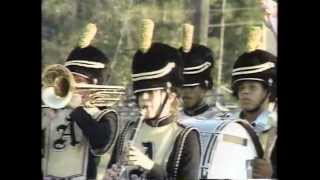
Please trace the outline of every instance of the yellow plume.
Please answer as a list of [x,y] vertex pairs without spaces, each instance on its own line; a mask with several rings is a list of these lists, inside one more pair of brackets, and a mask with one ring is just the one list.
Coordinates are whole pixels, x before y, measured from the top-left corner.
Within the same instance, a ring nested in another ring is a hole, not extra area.
[[79,47],[82,48],[84,48],[90,45],[91,42],[95,36],[97,31],[97,28],[95,24],[91,23],[90,23],[85,27],[84,31],[80,37],[79,43]]
[[262,39],[263,31],[261,27],[257,26],[252,26],[250,29],[248,37],[247,49],[248,51],[252,51],[254,50],[262,47]]
[[153,33],[154,27],[154,22],[150,19],[143,19],[141,24],[140,31],[140,37],[139,49],[144,53],[148,51],[151,46],[152,42]]
[[194,26],[190,24],[184,24],[183,27],[183,36],[182,45],[183,51],[187,53],[188,52],[191,50],[193,38]]

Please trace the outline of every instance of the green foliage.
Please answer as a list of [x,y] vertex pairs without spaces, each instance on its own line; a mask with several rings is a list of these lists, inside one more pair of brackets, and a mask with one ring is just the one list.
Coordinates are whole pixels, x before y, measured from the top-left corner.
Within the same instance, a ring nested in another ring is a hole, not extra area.
[[[58,63],[63,63],[69,53],[77,43],[80,34],[84,26],[89,22],[96,23],[98,28],[98,32],[94,41],[93,45],[103,50],[112,61],[112,74],[109,83],[127,85],[131,80],[130,75],[131,61],[138,45],[137,33],[139,21],[143,18],[152,18],[155,22],[154,41],[158,41],[170,44],[175,47],[179,47],[181,43],[181,32],[182,24],[187,22],[191,24],[195,10],[194,6],[195,0],[98,0],[42,0],[42,57],[43,67],[49,64]],[[244,52],[247,40],[248,26],[230,26],[225,27],[224,44],[223,69],[223,84],[229,85],[231,77],[231,71],[234,61],[240,54]],[[226,9],[235,8],[243,8],[252,7],[256,9],[251,9],[228,11],[224,12],[225,23],[232,23],[254,21],[262,22],[260,13],[255,0],[226,0]],[[220,43],[220,27],[209,28],[208,41],[208,46],[214,50],[216,58],[219,59]],[[219,24],[221,19],[221,6],[222,0],[209,0],[211,9],[210,18],[210,24]],[[216,76],[216,68],[212,73]]]
[[[256,1],[254,0],[238,0],[236,1],[226,0],[224,16],[224,20],[226,25],[224,31],[223,63],[222,76],[222,84],[224,84],[230,88],[231,77],[231,73],[233,65],[238,56],[246,51],[247,38],[250,26],[250,24],[245,24],[250,22],[254,23],[263,24],[260,10]],[[217,61],[220,57],[220,39],[221,27],[210,27],[209,30],[208,46],[214,50],[216,59]],[[210,24],[216,25],[221,23],[222,12],[221,10],[222,4],[222,0],[211,0],[211,2],[215,2],[211,6],[212,12],[210,18]],[[217,65],[212,73],[215,78],[217,75]]]

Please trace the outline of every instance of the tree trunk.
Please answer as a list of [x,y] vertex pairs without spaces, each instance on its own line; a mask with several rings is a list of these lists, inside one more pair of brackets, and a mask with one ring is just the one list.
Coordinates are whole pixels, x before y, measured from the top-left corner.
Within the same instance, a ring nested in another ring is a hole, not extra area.
[[208,35],[209,14],[209,0],[192,0],[193,7],[195,7],[196,12],[195,10],[193,22],[194,26],[194,42],[205,45],[207,45]]

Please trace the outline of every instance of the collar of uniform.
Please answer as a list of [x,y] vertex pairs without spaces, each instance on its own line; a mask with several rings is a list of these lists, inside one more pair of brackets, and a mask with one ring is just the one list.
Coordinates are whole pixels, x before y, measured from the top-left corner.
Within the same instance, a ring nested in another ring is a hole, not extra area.
[[258,133],[264,132],[268,130],[272,127],[272,122],[269,121],[270,117],[270,116],[272,112],[268,110],[267,110],[263,112],[257,117],[257,119],[251,123],[254,127],[255,131]]
[[183,110],[186,115],[191,116],[195,116],[201,114],[209,109],[209,105],[205,103],[195,108],[191,109],[185,109]]
[[152,127],[158,127],[166,125],[172,122],[173,121],[173,117],[170,115],[157,119],[147,119],[146,118],[145,123]]
[[[260,133],[264,132],[268,130],[272,127],[272,123],[269,122],[269,118],[272,112],[268,110],[267,110],[263,112],[251,123],[251,124],[256,133]],[[243,117],[243,113],[239,111],[235,113],[235,117],[237,117],[241,119],[245,119]]]

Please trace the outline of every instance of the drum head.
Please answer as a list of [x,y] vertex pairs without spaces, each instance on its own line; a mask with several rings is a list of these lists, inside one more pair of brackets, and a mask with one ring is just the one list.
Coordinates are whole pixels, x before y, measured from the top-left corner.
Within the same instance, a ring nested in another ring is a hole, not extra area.
[[215,142],[212,148],[210,158],[210,163],[208,169],[208,178],[221,179],[246,179],[252,175],[247,172],[250,167],[248,167],[250,164],[250,160],[254,159],[257,155],[255,147],[253,142],[249,134],[245,128],[240,124],[235,121],[231,121],[220,131],[220,133],[215,135]]

